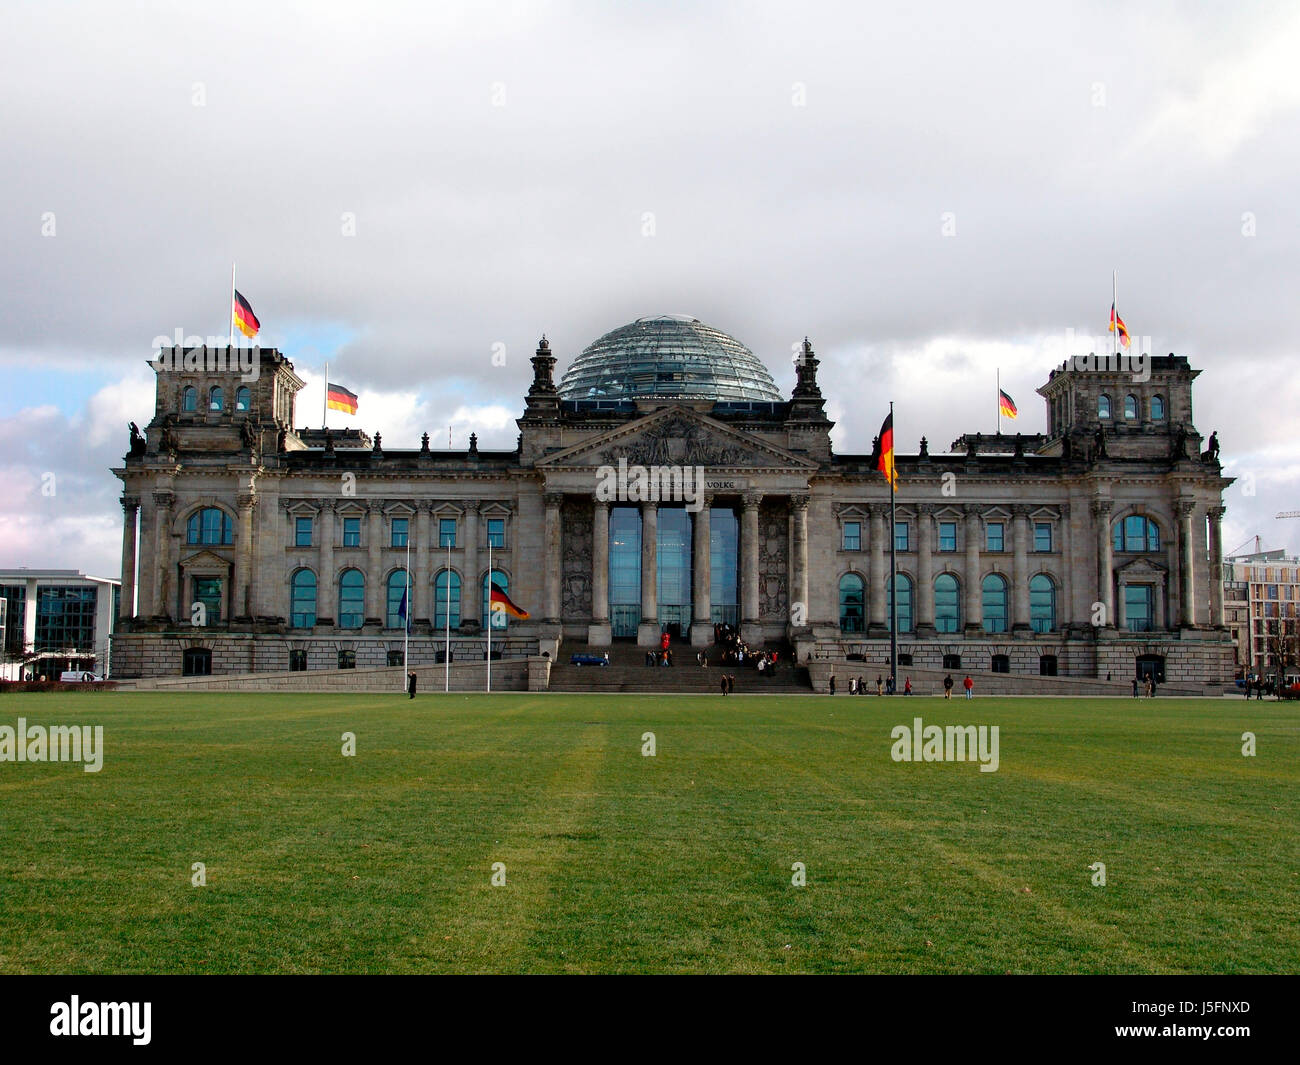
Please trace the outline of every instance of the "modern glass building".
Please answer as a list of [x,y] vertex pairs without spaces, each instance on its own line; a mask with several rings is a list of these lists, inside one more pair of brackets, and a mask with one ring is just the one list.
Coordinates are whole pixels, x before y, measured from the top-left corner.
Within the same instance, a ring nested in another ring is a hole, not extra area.
[[56,679],[61,672],[73,670],[93,672],[102,675],[109,664],[109,644],[120,609],[120,583],[117,579],[88,576],[76,570],[42,570],[21,568],[0,571],[0,595],[6,602],[6,627],[4,640],[2,674],[7,680],[27,676]]

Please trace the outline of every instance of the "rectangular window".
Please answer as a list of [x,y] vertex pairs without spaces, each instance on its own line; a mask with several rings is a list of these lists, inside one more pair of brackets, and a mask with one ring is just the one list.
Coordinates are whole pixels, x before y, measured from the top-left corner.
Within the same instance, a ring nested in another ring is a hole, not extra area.
[[309,517],[299,517],[295,519],[295,546],[302,547],[309,547],[312,543],[312,531],[313,519]]
[[1267,599],[1274,600],[1278,599],[1278,585],[1267,585]]
[[1152,630],[1154,613],[1154,586],[1130,584],[1125,586],[1125,611],[1126,627],[1132,632],[1148,632]]
[[939,550],[945,552],[955,552],[957,548],[957,523],[949,521],[939,521]]
[[986,550],[990,552],[1001,552],[1004,550],[1003,541],[1003,524],[1000,522],[990,522],[987,524],[986,539]]
[[222,591],[222,578],[204,578],[194,577],[193,582],[193,602],[203,603],[206,611],[206,624],[215,624],[221,620]]
[[910,550],[909,543],[909,522],[895,522],[894,530],[895,542],[895,550],[905,552]]
[[505,519],[488,519],[487,524],[487,532],[489,545],[495,549],[504,549],[505,545]]
[[438,546],[444,549],[449,547],[456,548],[456,519],[452,518],[443,518],[439,520],[439,542]]
[[360,547],[360,518],[356,517],[345,517],[343,520],[343,547]]
[[403,518],[393,518],[391,524],[391,546],[401,548],[407,546],[409,523],[409,519]]
[[845,521],[843,527],[843,550],[850,551],[861,551],[861,523],[856,521]]
[[1034,551],[1039,552],[1052,552],[1052,526],[1050,522],[1034,522]]

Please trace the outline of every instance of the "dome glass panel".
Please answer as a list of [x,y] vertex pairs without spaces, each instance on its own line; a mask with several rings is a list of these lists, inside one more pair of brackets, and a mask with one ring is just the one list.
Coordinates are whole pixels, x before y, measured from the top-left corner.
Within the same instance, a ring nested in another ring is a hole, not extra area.
[[563,400],[629,400],[644,397],[779,402],[782,398],[769,371],[751,351],[734,338],[689,316],[670,315],[642,318],[605,334],[583,351],[566,370],[558,389]]

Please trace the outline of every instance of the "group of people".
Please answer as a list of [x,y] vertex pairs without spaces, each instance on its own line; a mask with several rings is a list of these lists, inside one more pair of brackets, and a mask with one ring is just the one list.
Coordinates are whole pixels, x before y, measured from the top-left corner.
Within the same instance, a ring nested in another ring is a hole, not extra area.
[[1154,697],[1156,690],[1156,686],[1154,680],[1149,673],[1142,682],[1135,676],[1132,681],[1132,697],[1137,698],[1139,695],[1139,688],[1141,684],[1143,694],[1147,697]]
[[[875,683],[875,695],[880,696],[897,694],[896,678],[892,675],[886,679],[878,673]],[[866,680],[861,676],[849,678],[849,695],[869,695],[869,686]],[[905,678],[902,694],[908,697],[914,693],[910,676]],[[836,694],[837,684],[834,674],[829,677],[829,690],[832,695]]]
[[647,650],[645,658],[645,665],[649,667],[656,666],[669,667],[673,665],[673,654],[670,647],[670,635],[666,631],[661,634],[659,651]]
[[[721,665],[748,665],[756,669],[761,676],[774,676],[778,667],[779,653],[774,650],[755,650],[742,640],[739,631],[735,626],[725,623],[714,623],[714,646]],[[709,667],[709,653],[702,650],[697,655],[697,663],[703,667]]]

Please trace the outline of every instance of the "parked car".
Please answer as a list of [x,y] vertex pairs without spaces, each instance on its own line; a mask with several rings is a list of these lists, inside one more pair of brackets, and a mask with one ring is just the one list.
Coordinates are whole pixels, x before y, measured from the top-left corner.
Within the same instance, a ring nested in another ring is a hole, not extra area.
[[103,677],[88,671],[63,671],[60,676],[60,681],[67,683],[81,683],[98,682],[103,681]]
[[589,653],[574,653],[570,659],[570,664],[576,666],[609,666],[609,658],[608,653],[601,654]]

